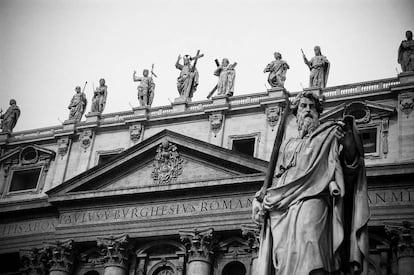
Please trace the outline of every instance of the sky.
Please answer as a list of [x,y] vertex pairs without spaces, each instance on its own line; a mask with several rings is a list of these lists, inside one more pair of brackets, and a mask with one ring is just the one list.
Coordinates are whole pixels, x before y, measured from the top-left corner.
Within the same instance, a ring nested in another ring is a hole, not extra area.
[[138,106],[137,91],[138,83],[131,80],[134,69],[138,73],[154,64],[157,76],[153,107],[168,105],[179,95],[176,86],[176,79],[180,72],[174,66],[178,55],[195,55],[198,49],[205,55],[196,64],[200,75],[198,88],[192,101],[204,100],[217,82],[217,77],[213,75],[215,67],[214,59],[228,58],[232,64],[237,61],[235,87],[235,95],[265,92],[269,86],[263,70],[268,63],[273,60],[273,52],[278,51],[290,66],[285,84],[286,89],[293,92],[308,86],[309,70],[302,60],[301,47],[309,59],[313,56],[313,46],[318,45],[331,64],[328,86],[333,86],[385,78],[395,77],[401,68],[397,61],[397,49],[407,30],[414,30],[414,0],[282,0],[154,0],[150,1],[68,0],[0,0],[0,107],[5,111],[9,105],[9,99],[14,98],[21,110],[21,116],[14,130],[19,131],[58,125],[69,117],[68,107],[76,86],[83,86],[88,81],[85,91],[88,99],[87,113],[89,110],[94,88],[98,85],[100,78],[104,78],[108,87],[107,105],[103,113],[126,111]]

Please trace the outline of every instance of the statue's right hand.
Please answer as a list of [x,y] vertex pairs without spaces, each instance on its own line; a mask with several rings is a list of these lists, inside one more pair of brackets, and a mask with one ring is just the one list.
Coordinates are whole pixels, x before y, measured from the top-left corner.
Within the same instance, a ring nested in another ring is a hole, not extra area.
[[264,212],[263,208],[262,203],[261,203],[255,198],[252,203],[252,219],[255,223],[259,224],[263,222],[264,218]]

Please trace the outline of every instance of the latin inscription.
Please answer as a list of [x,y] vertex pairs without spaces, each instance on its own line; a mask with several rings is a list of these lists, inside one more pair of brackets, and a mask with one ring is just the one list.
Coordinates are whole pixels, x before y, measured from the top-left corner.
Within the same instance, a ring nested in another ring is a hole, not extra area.
[[88,224],[129,221],[177,216],[198,215],[202,215],[211,213],[226,212],[230,212],[240,210],[250,210],[252,205],[252,196],[247,196],[245,197],[241,197],[221,199],[183,202],[165,204],[138,206],[133,206],[95,210],[79,211],[71,213],[65,213],[60,216],[59,224],[63,226],[68,226]]
[[414,203],[414,190],[406,189],[396,189],[394,190],[373,190],[368,191],[368,198],[370,206],[383,206],[394,205],[407,204]]
[[[151,219],[174,217],[197,215],[205,215],[223,213],[232,213],[238,211],[250,211],[252,204],[252,196],[239,196],[241,197],[202,200],[198,201],[184,201],[173,203],[142,205],[96,209],[87,209],[79,211],[61,214],[58,220],[54,219],[44,219],[4,224],[0,224],[0,238],[54,232],[56,226],[71,226],[118,222]],[[370,207],[398,205],[407,205],[414,204],[414,189],[397,189],[393,190],[368,190],[368,198]]]
[[42,233],[51,232],[55,231],[55,227],[57,223],[57,219],[45,219],[41,220],[27,221],[24,222],[4,224],[0,224],[0,238],[6,237],[17,236]]

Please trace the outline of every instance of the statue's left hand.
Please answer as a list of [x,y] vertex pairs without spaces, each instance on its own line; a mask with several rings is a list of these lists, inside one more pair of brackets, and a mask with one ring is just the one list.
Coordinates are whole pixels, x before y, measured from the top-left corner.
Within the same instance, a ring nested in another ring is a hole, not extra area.
[[264,212],[262,203],[260,202],[255,198],[252,203],[252,219],[255,223],[259,224],[263,222],[264,218]]
[[344,147],[343,152],[345,157],[348,162],[352,163],[355,159],[355,158],[358,154],[358,151],[356,143],[354,139],[353,127],[352,123],[354,121],[345,119],[344,121],[339,121],[338,123],[340,126],[336,128],[334,134],[338,139],[340,144]]

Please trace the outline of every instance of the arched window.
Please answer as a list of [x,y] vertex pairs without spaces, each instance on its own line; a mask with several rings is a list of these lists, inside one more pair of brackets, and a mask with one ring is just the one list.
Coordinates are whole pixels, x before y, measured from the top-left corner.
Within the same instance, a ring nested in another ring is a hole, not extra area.
[[161,267],[156,270],[153,274],[156,275],[174,275],[174,272],[172,268],[167,266],[163,266],[165,267]]
[[246,269],[242,263],[237,261],[234,261],[229,263],[223,268],[222,273],[222,275],[246,275]]
[[97,271],[95,270],[91,270],[83,274],[86,275],[99,275],[101,274]]

